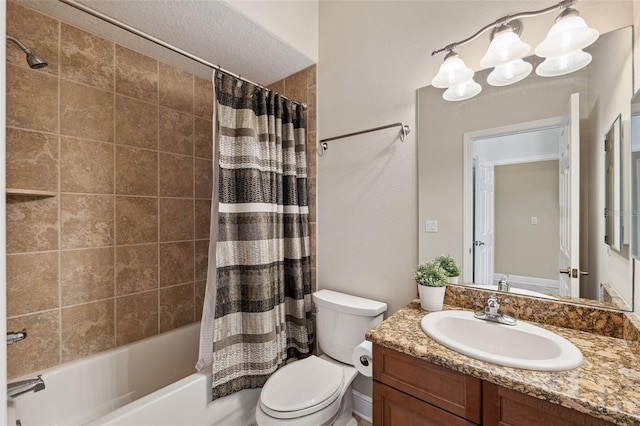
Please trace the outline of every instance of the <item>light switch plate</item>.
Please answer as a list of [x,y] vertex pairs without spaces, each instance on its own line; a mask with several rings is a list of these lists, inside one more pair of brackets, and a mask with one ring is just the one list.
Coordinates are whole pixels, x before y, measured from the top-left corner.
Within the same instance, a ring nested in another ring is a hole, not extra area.
[[425,232],[430,233],[437,233],[438,231],[438,221],[436,220],[426,220],[425,223]]

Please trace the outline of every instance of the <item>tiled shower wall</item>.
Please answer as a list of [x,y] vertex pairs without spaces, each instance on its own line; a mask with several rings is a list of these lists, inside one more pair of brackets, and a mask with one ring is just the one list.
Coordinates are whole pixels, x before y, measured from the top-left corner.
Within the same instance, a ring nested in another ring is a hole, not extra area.
[[[29,70],[20,48],[7,44],[7,188],[50,192],[49,196],[9,195],[7,199],[7,328],[14,331],[27,327],[29,338],[8,347],[8,377],[14,378],[192,323],[200,318],[206,276],[212,172],[212,91],[210,82],[11,1],[7,5],[7,33],[18,38],[48,60],[49,66],[41,70]],[[315,66],[280,82],[282,89],[305,91],[300,100],[314,104],[309,108],[310,152],[315,150]],[[312,201],[312,247],[315,254],[315,205]],[[315,177],[309,191],[315,200]],[[297,88],[306,81],[314,88]],[[313,164],[311,174],[315,176],[315,156],[311,155]]]

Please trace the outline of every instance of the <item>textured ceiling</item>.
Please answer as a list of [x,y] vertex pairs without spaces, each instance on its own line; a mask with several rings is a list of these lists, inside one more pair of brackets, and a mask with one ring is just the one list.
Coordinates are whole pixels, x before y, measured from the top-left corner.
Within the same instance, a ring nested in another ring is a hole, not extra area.
[[[289,46],[221,1],[212,0],[81,0],[80,3],[118,20],[207,61],[259,84],[267,85],[312,65],[313,61]],[[212,69],[183,57],[55,0],[22,0],[21,2],[50,15],[115,41],[120,44],[191,72],[203,78],[211,78]]]

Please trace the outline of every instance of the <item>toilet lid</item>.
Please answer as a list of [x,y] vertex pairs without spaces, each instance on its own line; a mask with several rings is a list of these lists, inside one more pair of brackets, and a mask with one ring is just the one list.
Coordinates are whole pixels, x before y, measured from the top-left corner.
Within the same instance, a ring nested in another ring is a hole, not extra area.
[[[274,373],[267,381],[262,390],[260,398],[261,404],[269,414],[282,418],[289,418],[295,411],[297,415],[304,415],[319,410],[332,403],[340,394],[344,381],[344,371],[341,367],[314,356],[303,359],[287,365]],[[298,413],[303,410],[306,413]]]

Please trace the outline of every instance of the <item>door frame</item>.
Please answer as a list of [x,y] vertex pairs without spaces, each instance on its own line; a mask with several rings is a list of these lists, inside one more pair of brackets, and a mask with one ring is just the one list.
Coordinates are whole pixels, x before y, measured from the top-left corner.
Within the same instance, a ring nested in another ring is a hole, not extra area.
[[464,282],[473,282],[473,248],[474,228],[473,199],[474,201],[473,186],[473,143],[475,140],[501,136],[517,133],[523,133],[547,128],[560,126],[562,122],[562,117],[553,117],[544,119],[469,132],[463,133],[463,258],[462,262],[463,270],[462,274]]

